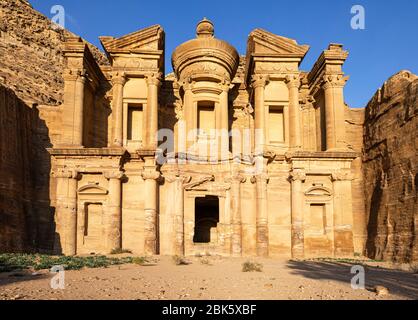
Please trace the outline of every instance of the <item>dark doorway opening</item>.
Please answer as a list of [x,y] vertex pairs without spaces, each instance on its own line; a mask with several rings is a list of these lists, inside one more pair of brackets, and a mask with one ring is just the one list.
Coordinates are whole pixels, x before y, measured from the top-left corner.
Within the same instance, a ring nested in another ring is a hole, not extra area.
[[196,243],[210,243],[212,239],[211,238],[211,229],[216,228],[219,221],[219,198],[215,196],[207,196],[203,198],[196,198],[195,205],[195,232],[193,241]]

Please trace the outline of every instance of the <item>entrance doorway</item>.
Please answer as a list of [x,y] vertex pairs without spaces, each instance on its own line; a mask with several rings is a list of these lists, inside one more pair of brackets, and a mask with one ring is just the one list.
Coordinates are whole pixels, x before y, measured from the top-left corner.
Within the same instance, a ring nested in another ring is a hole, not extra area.
[[214,241],[216,239],[211,239],[211,234],[213,234],[216,229],[219,222],[219,198],[215,196],[207,196],[203,198],[196,198],[195,203],[195,224],[194,243],[209,243]]

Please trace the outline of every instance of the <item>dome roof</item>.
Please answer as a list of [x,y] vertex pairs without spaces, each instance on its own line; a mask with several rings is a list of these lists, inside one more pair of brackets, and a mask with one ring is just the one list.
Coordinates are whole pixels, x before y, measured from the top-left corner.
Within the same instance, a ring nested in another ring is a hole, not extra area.
[[234,77],[238,67],[239,61],[239,56],[235,48],[225,41],[214,38],[214,24],[209,20],[205,18],[197,24],[196,31],[197,38],[186,42],[177,47],[173,54],[172,59],[173,68],[176,75],[179,80],[188,77],[195,79],[204,78],[212,78],[220,81],[226,79],[230,80]]

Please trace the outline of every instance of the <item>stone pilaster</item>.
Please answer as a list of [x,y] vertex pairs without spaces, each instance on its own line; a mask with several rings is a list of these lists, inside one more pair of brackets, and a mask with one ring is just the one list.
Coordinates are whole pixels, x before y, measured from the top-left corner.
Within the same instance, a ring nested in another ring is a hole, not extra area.
[[159,103],[158,99],[159,95],[159,89],[161,85],[161,79],[162,75],[159,73],[151,73],[146,76],[147,86],[148,86],[147,107],[147,112],[146,116],[149,130],[147,130],[146,139],[146,145],[149,150],[156,150],[158,142],[157,136],[158,128],[158,109]]
[[123,146],[123,92],[124,86],[126,82],[126,76],[122,73],[115,73],[112,78],[113,90],[113,106],[112,110],[113,114],[113,139],[112,144],[115,146]]
[[238,173],[232,175],[229,179],[231,184],[232,202],[232,231],[231,248],[231,252],[232,256],[237,257],[242,256],[242,227],[241,204],[241,184],[245,182],[246,178],[242,175]]
[[230,81],[224,81],[221,85],[221,89],[222,91],[220,95],[220,123],[216,129],[219,134],[220,141],[219,142],[219,158],[222,160],[227,160],[229,157],[229,152],[230,148],[229,143],[230,142],[229,137],[229,99]]
[[157,181],[160,177],[160,173],[156,170],[155,166],[146,166],[142,174],[142,177],[145,181],[145,193],[144,197],[145,201],[144,214],[145,214],[144,229],[144,253],[147,255],[154,255],[158,253],[157,242],[158,238],[157,231],[158,233],[157,218]]
[[183,108],[185,119],[185,128],[186,150],[188,153],[190,146],[193,145],[197,138],[196,134],[191,134],[195,127],[195,120],[197,116],[195,108],[193,102],[193,93],[192,91],[193,87],[193,83],[191,79],[187,79],[183,84],[184,96],[183,104]]
[[266,134],[266,113],[264,91],[265,93],[265,87],[269,80],[269,76],[257,74],[252,77],[252,86],[254,90],[255,118],[255,149],[256,155],[261,155],[264,149]]
[[104,215],[105,245],[107,253],[111,253],[112,250],[117,249],[121,249],[122,245],[121,243],[122,215],[122,183],[121,181],[124,176],[123,172],[116,170],[114,171],[108,171],[104,173],[105,178],[109,180],[109,190],[108,199]]
[[64,146],[83,147],[84,110],[84,100],[85,84],[87,80],[86,75],[86,70],[82,69],[68,69],[64,75],[64,98],[63,121],[63,135],[60,144]]
[[80,175],[74,170],[63,170],[61,169],[53,172],[54,177],[57,179],[57,203],[56,214],[58,218],[59,224],[58,232],[59,234],[61,250],[62,254],[69,256],[73,256],[77,254],[77,186]]
[[325,95],[325,109],[326,131],[326,147],[327,151],[340,150],[346,150],[346,140],[344,106],[345,106],[344,102],[343,89],[347,80],[343,75],[325,75],[323,78],[323,87]]
[[166,176],[165,179],[170,183],[172,183],[174,190],[171,190],[175,196],[174,203],[175,210],[174,223],[175,234],[174,247],[174,251],[176,255],[185,256],[184,225],[184,184],[190,182],[191,178],[192,177],[178,174],[174,176]]
[[351,185],[353,178],[351,171],[348,169],[346,170],[338,170],[332,174],[332,178],[334,194],[334,256],[352,256],[354,252],[353,231],[352,193]]
[[257,254],[258,256],[267,257],[269,254],[269,241],[268,218],[268,213],[267,190],[267,186],[269,179],[267,174],[261,172],[261,174],[254,176],[252,181],[256,183],[256,206],[257,210],[256,217],[256,236]]
[[292,238],[291,245],[292,258],[304,258],[304,229],[303,206],[304,195],[303,192],[303,184],[306,179],[306,174],[304,170],[300,169],[295,169],[290,173],[291,189],[291,215],[292,219],[291,238]]
[[290,128],[289,144],[291,149],[299,149],[302,147],[301,126],[301,112],[299,102],[299,93],[300,83],[299,74],[294,74],[286,76],[286,83],[288,87],[289,91],[289,130]]

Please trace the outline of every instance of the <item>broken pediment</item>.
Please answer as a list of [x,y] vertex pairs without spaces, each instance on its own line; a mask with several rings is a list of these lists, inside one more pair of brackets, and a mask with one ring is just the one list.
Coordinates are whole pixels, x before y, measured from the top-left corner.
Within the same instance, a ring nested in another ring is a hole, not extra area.
[[310,47],[307,45],[299,45],[295,40],[281,36],[276,35],[272,33],[262,29],[257,29],[252,31],[249,37],[248,44],[248,50],[247,55],[249,54],[253,56],[260,56],[264,55],[268,56],[287,57],[291,57],[303,59]]
[[107,54],[112,53],[128,52],[137,51],[156,51],[164,49],[164,33],[163,28],[159,25],[155,25],[141,30],[139,30],[124,36],[117,38],[107,36],[103,36],[99,38]]

